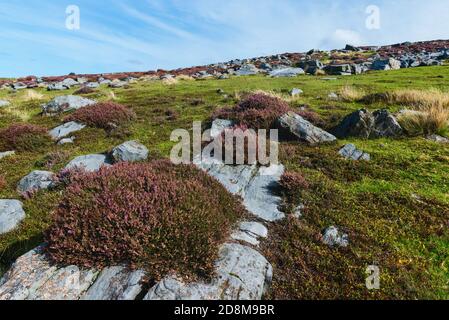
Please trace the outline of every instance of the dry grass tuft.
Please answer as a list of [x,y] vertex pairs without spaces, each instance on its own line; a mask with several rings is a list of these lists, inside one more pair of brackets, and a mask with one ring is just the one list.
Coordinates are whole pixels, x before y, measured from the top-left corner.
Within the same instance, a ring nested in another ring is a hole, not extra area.
[[348,102],[359,101],[365,97],[366,93],[361,89],[356,88],[352,86],[346,86],[341,89],[340,90],[339,95],[343,100]]
[[403,113],[398,116],[398,120],[403,128],[407,131],[408,134],[413,136],[420,135],[425,135],[432,134],[436,133],[446,135],[449,127],[449,108],[445,108],[440,106],[434,106],[432,107],[427,107],[425,110],[406,112]]
[[414,107],[420,110],[427,110],[433,108],[449,108],[449,93],[437,89],[421,90],[415,90],[405,89],[403,90],[397,90],[386,94],[385,97],[387,101],[384,101],[390,104],[395,104]]
[[24,91],[22,97],[21,95],[20,100],[27,102],[30,101],[42,100],[45,96],[42,94],[33,90],[29,89]]
[[196,79],[188,75],[181,74],[181,75],[176,76],[176,80],[183,81],[192,81]]
[[179,80],[175,78],[164,78],[163,80],[162,78],[162,83],[169,86],[178,84]]

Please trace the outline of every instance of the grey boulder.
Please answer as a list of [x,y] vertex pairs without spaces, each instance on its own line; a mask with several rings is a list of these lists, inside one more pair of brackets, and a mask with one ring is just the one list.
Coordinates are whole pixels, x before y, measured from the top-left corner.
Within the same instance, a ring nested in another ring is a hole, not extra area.
[[317,144],[325,142],[331,142],[336,140],[336,137],[325,131],[315,126],[297,114],[292,112],[288,112],[282,116],[278,119],[278,124],[281,129],[285,131],[288,135],[292,135],[298,138],[311,144]]
[[283,69],[278,69],[274,70],[269,73],[269,76],[277,78],[280,77],[296,77],[296,76],[305,74],[304,70],[301,68],[281,68]]
[[389,58],[385,59],[378,59],[372,62],[371,69],[374,70],[397,70],[401,68],[401,61],[397,60],[393,58]]
[[54,178],[54,173],[46,171],[41,171],[37,170],[32,172],[28,175],[21,179],[19,183],[17,188],[19,192],[24,193],[42,190],[50,188],[55,185]]
[[143,161],[148,158],[149,152],[147,148],[143,145],[136,141],[128,141],[114,148],[112,152],[112,157],[116,163],[121,162],[134,162]]
[[108,161],[106,156],[101,154],[93,154],[91,155],[81,156],[74,159],[65,167],[65,170],[78,169],[84,170],[88,172],[95,172],[99,170],[102,166],[108,166],[110,165]]
[[55,140],[58,140],[67,136],[75,132],[77,132],[85,128],[86,126],[80,123],[74,122],[69,122],[55,128],[49,132],[50,136]]
[[65,96],[60,96],[55,98],[48,103],[42,106],[43,114],[53,114],[70,111],[75,110],[92,105],[96,103],[94,100],[89,99],[78,96],[70,95]]
[[358,160],[362,160],[369,161],[370,159],[370,155],[356,148],[357,147],[353,144],[346,144],[339,152],[339,154],[345,158],[349,160],[353,160],[357,161]]
[[25,218],[25,213],[23,209],[23,205],[20,201],[16,200],[5,200],[1,199],[0,202],[0,235],[11,231],[16,228],[21,221]]
[[303,94],[303,90],[302,90],[298,88],[294,88],[290,91],[290,95],[293,97],[299,96],[299,95]]

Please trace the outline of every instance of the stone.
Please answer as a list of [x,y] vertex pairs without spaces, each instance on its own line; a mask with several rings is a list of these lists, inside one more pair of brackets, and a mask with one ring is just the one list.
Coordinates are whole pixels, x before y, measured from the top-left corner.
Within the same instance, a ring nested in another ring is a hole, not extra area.
[[67,136],[75,132],[77,132],[85,128],[86,126],[80,123],[74,122],[69,122],[55,128],[49,132],[50,136],[55,140],[58,140]]
[[232,127],[234,124],[234,122],[230,120],[220,119],[215,119],[212,123],[210,134],[210,136],[213,140],[214,139],[220,136],[225,130],[226,129],[232,128]]
[[317,144],[325,142],[331,142],[336,140],[336,137],[325,131],[315,126],[297,114],[292,112],[289,112],[282,116],[278,120],[279,127],[290,135],[292,135],[298,138],[311,144]]
[[427,136],[427,139],[434,142],[439,143],[445,143],[445,144],[449,143],[449,138],[444,137],[436,134],[431,135]]
[[15,151],[7,151],[5,152],[0,152],[0,160],[6,157],[9,157],[15,155]]
[[75,80],[71,78],[67,78],[65,79],[61,82],[62,84],[63,85],[69,88],[73,86],[79,85],[79,83]]
[[219,259],[216,263],[216,275],[210,282],[203,282],[185,283],[174,275],[167,276],[160,282],[150,289],[144,300],[261,300],[262,297],[272,279],[272,267],[268,262],[260,253],[253,249],[239,244],[231,243],[226,243],[220,248]]
[[18,90],[25,89],[28,87],[27,85],[21,82],[17,82],[11,85],[11,86],[14,90]]
[[85,84],[85,87],[93,89],[97,88],[101,85],[97,82],[89,82]]
[[99,170],[102,166],[108,166],[110,165],[105,155],[97,154],[93,154],[91,155],[81,156],[74,159],[65,167],[65,170],[78,169],[84,170],[88,172],[95,172]]
[[16,200],[8,200],[0,199],[0,235],[11,231],[15,229],[18,225],[25,217],[25,213],[23,209],[23,205],[20,201]]
[[280,68],[282,69],[277,69],[270,72],[269,75],[271,77],[276,77],[274,78],[283,77],[296,77],[296,76],[305,74],[304,70],[301,68]]
[[43,105],[42,108],[44,114],[53,114],[65,112],[75,110],[92,105],[96,103],[96,101],[78,96],[70,95],[65,96],[60,96],[55,98],[47,104]]
[[347,44],[345,48],[345,50],[350,51],[358,52],[362,51],[362,49],[352,45],[348,44]]
[[303,90],[297,88],[293,88],[290,92],[290,95],[293,97],[299,96],[299,95],[303,94]]
[[235,75],[240,76],[254,75],[259,73],[259,69],[252,64],[245,64],[237,70],[235,71]]
[[343,64],[339,65],[329,65],[324,68],[327,74],[332,75],[340,75],[351,74],[352,72],[351,66],[348,64]]
[[239,230],[235,231],[231,236],[232,239],[239,241],[243,241],[255,246],[259,246],[259,242],[258,238],[266,238],[268,235],[268,229],[262,224],[258,222],[241,222],[239,228]]
[[320,61],[318,60],[306,60],[308,61],[303,61],[299,63],[299,67],[303,69],[307,74],[314,74],[318,71],[323,69],[324,68],[324,64]]
[[109,87],[112,88],[122,88],[129,84],[126,81],[114,80],[113,81],[109,83]]
[[72,144],[74,143],[75,137],[71,136],[73,137],[68,138],[64,138],[60,140],[59,140],[57,144],[59,145]]
[[371,138],[394,137],[399,136],[403,134],[403,130],[397,120],[388,110],[383,109],[373,112],[374,120],[374,127],[373,131],[370,136]]
[[10,105],[10,102],[5,100],[0,100],[0,107],[5,107]]
[[65,85],[61,82],[56,82],[58,83],[53,83],[47,86],[47,90],[50,91],[61,91],[70,89],[70,86]]
[[143,161],[148,158],[149,152],[147,148],[143,145],[136,141],[128,141],[114,148],[112,152],[112,157],[115,163],[122,162],[134,162]]
[[54,178],[54,173],[46,171],[41,171],[37,170],[32,172],[28,175],[21,179],[18,185],[18,191],[22,193],[27,193],[42,190],[48,189],[54,186],[55,183]]
[[81,298],[83,300],[93,300],[97,301],[99,300],[103,301],[110,300],[135,300],[138,295],[143,291],[143,281],[145,274],[142,270],[131,271],[122,266],[115,266],[113,267],[109,267],[103,270],[102,271],[94,283]]
[[372,62],[371,69],[374,70],[397,70],[401,68],[401,63],[400,61],[393,58],[389,58],[385,59],[378,59]]
[[339,152],[339,154],[345,158],[349,160],[356,160],[354,161],[362,160],[369,161],[370,159],[370,155],[356,148],[357,147],[353,144],[346,144]]
[[349,244],[348,235],[340,232],[335,226],[331,226],[324,231],[322,239],[324,243],[330,247],[347,247]]
[[335,100],[333,101],[338,100],[339,100],[339,97],[336,93],[332,92],[328,94],[328,99],[330,100]]

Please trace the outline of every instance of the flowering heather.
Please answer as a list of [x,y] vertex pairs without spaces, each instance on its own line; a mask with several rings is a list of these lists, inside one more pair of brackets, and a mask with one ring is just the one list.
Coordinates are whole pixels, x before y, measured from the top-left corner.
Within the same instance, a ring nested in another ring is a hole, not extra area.
[[310,185],[309,184],[306,180],[300,173],[294,172],[287,172],[283,174],[279,183],[282,188],[288,193],[289,192],[297,192],[304,189],[309,189]]
[[231,109],[222,109],[215,113],[214,118],[220,118],[232,120],[239,124],[245,125],[249,128],[254,129],[268,129],[272,128],[276,120],[282,115],[288,112],[290,110],[288,103],[279,98],[270,96],[265,94],[258,93],[249,96]]
[[0,130],[0,151],[7,151],[11,150],[22,151],[33,151],[51,144],[52,140],[48,133],[47,134],[47,129],[36,125],[26,124],[14,124],[4,129]]
[[64,119],[67,122],[74,121],[83,123],[90,126],[110,130],[127,123],[134,119],[136,116],[134,112],[123,105],[112,102],[106,102],[102,103],[98,103],[92,106],[79,109]]
[[152,278],[158,279],[173,271],[185,276],[206,276],[211,274],[220,244],[228,238],[231,228],[245,212],[238,199],[228,193],[220,183],[192,165],[174,165],[167,160],[159,160],[151,163],[139,164],[122,163],[108,168],[103,168],[97,173],[72,172],[70,176],[69,184],[54,215],[53,222],[46,234],[48,254],[53,261],[67,265],[73,264],[83,267],[101,267],[126,264],[134,268],[144,268]]

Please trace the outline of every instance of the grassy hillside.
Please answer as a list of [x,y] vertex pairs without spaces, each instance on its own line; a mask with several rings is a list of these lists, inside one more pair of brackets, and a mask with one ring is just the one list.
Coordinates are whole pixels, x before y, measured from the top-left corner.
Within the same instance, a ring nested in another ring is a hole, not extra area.
[[[281,299],[314,298],[449,298],[449,146],[428,141],[423,137],[408,137],[396,140],[385,139],[375,140],[350,139],[331,145],[312,147],[299,143],[282,143],[281,157],[288,170],[301,173],[310,183],[310,189],[298,191],[298,197],[285,197],[286,204],[291,206],[301,199],[306,206],[302,219],[289,218],[270,227],[270,237],[263,245],[263,251],[274,267],[273,289],[266,298]],[[114,100],[134,109],[138,119],[127,127],[111,134],[99,129],[88,128],[76,134],[76,141],[72,145],[52,146],[38,152],[25,152],[0,160],[0,175],[6,179],[6,185],[0,189],[0,198],[20,198],[15,189],[20,178],[37,169],[57,171],[75,156],[106,151],[126,140],[137,139],[148,147],[152,158],[168,157],[171,148],[170,133],[177,128],[191,128],[192,121],[199,120],[206,123],[213,111],[220,107],[234,105],[242,93],[257,90],[273,91],[286,96],[291,88],[301,88],[305,94],[289,103],[295,108],[305,105],[319,115],[324,129],[329,129],[350,112],[361,108],[398,110],[403,106],[378,102],[367,105],[356,101],[335,101],[327,99],[330,92],[338,92],[347,85],[362,91],[366,94],[391,92],[398,89],[424,89],[435,88],[449,92],[449,66],[377,72],[331,80],[327,77],[301,76],[296,78],[274,79],[261,76],[237,77],[225,80],[180,81],[176,84],[166,85],[159,81],[132,83],[128,89],[113,89],[102,87],[86,97],[101,101]],[[52,211],[61,195],[57,192],[41,192],[32,199],[24,200],[27,217],[18,229],[0,237],[0,274],[17,257],[40,243]],[[41,125],[50,129],[61,124],[63,116],[42,117],[40,105],[57,95],[71,94],[74,90],[59,92],[48,92],[43,89],[35,89],[32,98],[27,90],[12,94],[5,90],[0,91],[0,98],[11,101],[11,107],[0,108],[0,130],[17,121]],[[351,245],[345,249],[329,249],[319,241],[318,237],[322,230],[332,224],[340,226],[349,234]],[[336,152],[348,141],[371,154],[372,161],[365,163],[348,162],[341,159]],[[373,263],[381,268],[381,290],[369,293],[365,287],[365,268]]]

